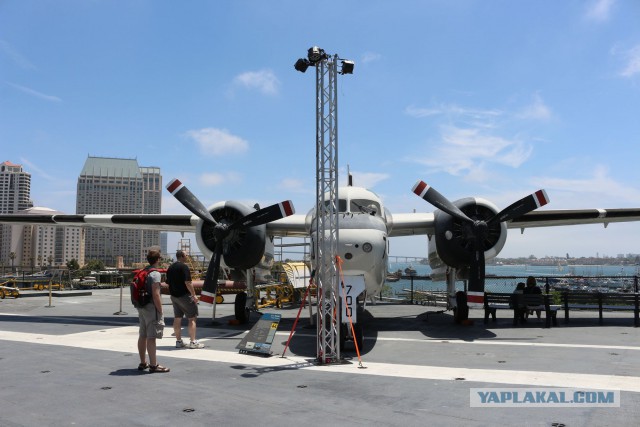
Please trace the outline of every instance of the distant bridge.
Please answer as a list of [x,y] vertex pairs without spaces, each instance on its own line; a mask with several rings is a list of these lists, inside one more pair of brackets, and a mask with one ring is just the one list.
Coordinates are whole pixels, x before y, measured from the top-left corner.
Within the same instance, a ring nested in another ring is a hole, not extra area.
[[427,259],[425,257],[421,257],[399,256],[395,256],[389,255],[389,262],[400,263],[402,262],[407,263],[427,263]]

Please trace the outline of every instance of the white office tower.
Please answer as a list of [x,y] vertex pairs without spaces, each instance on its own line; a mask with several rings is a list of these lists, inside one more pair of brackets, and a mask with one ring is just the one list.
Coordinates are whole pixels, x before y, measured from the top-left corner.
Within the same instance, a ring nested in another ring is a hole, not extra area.
[[[6,161],[0,164],[0,214],[10,214],[27,209],[33,206],[30,196],[31,175],[23,170],[22,165],[14,164],[8,161]],[[19,260],[16,259],[17,253],[17,244],[12,237],[12,227],[9,225],[0,225],[0,264],[6,266],[19,265]]]
[[[136,159],[129,159],[94,157],[89,156],[86,161],[78,179],[77,191],[76,214],[161,214],[161,202],[162,180],[159,167],[140,167]],[[144,231],[135,229],[87,228],[85,242],[85,261],[96,259],[103,260],[107,266],[115,266],[120,255],[126,265],[146,261],[146,251],[152,246],[160,246],[159,231]]]

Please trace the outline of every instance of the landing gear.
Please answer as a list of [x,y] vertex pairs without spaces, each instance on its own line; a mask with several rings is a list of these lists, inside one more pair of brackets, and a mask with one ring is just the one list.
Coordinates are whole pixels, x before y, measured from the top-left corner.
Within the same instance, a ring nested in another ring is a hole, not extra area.
[[246,306],[247,300],[247,295],[245,292],[241,292],[236,295],[234,305],[235,318],[242,324],[249,322],[249,310]]
[[462,291],[458,291],[456,294],[456,302],[457,306],[454,309],[454,319],[455,323],[463,324],[468,321],[469,313],[469,308],[467,302],[467,297],[466,293]]
[[357,343],[358,352],[362,353],[363,349],[363,341],[364,339],[362,321],[364,312],[364,308],[361,302],[357,301],[357,319],[361,320],[353,323],[353,332],[351,326],[347,319],[347,323],[341,323],[340,328],[340,352],[345,351],[346,343],[348,341],[354,342],[353,349],[354,351]]

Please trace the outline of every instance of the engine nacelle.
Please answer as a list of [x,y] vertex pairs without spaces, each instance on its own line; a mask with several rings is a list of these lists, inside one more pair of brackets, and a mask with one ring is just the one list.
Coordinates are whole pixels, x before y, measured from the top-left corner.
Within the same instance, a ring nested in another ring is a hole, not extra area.
[[[262,263],[273,261],[273,245],[268,245],[269,241],[266,236],[266,224],[232,231],[224,241],[222,260],[227,267],[242,270],[252,268]],[[216,203],[208,208],[212,216],[217,222],[230,225],[239,219],[258,210],[236,201],[225,201]],[[198,246],[207,259],[211,259],[215,246],[215,242],[213,238],[213,226],[201,220],[196,227],[196,238]],[[264,255],[267,247],[271,248],[270,253]]]
[[[435,234],[429,238],[429,263],[432,269],[432,280],[443,280],[447,269],[452,268],[457,270],[459,279],[467,279],[469,267],[473,254],[473,239],[470,226],[467,222],[457,219],[439,209],[434,211],[434,222]],[[471,197],[458,200],[453,203],[471,219],[487,221],[498,212],[498,208],[492,203],[484,199]],[[488,227],[486,238],[484,242],[484,250],[485,260],[496,257],[506,244],[507,230],[506,223],[495,222]]]

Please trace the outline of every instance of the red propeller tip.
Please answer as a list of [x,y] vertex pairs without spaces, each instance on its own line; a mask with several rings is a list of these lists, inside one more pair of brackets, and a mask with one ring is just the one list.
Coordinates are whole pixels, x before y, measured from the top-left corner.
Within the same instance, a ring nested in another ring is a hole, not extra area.
[[537,207],[540,207],[545,205],[549,203],[550,200],[547,195],[545,190],[542,189],[535,192],[535,199]]
[[173,194],[183,186],[183,185],[179,179],[173,179],[166,187],[168,191],[172,194]]
[[280,207],[282,214],[283,217],[289,216],[294,214],[295,210],[293,204],[290,200],[285,201],[280,203]]
[[421,197],[424,197],[425,193],[429,190],[429,185],[423,181],[422,180],[418,180],[416,184],[414,186],[412,190],[415,194]]

